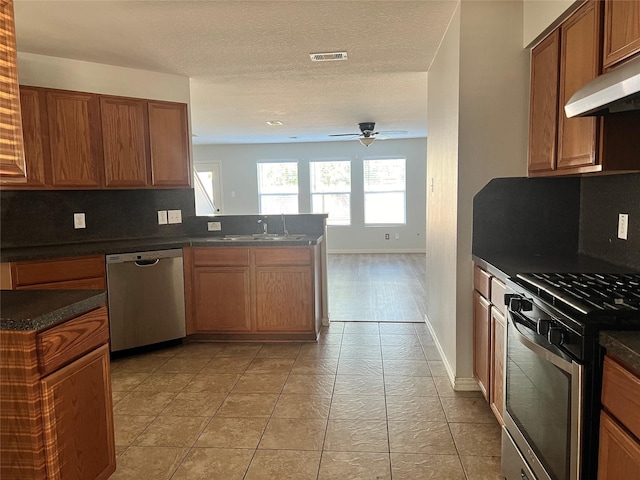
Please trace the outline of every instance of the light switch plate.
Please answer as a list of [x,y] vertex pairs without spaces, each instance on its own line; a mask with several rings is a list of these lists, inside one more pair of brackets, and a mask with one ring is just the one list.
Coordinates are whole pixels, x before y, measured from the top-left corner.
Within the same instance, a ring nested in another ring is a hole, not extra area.
[[221,231],[221,222],[207,222],[207,227],[208,231]]
[[162,210],[157,212],[158,218],[158,224],[161,225],[166,225],[168,222],[167,212],[166,210]]
[[171,224],[177,224],[182,223],[181,210],[168,210],[168,223]]
[[621,239],[627,240],[628,228],[628,219],[629,215],[627,214],[621,214],[623,213],[619,214],[618,227],[618,238]]
[[74,228],[77,229],[82,229],[86,228],[85,218],[85,214],[83,213],[74,213]]

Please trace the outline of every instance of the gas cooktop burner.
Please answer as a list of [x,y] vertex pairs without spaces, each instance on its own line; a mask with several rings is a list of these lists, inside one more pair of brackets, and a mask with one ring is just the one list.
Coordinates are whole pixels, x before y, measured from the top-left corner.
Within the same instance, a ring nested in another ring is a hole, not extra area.
[[557,305],[559,301],[585,315],[600,315],[613,314],[617,316],[623,316],[640,313],[640,274],[592,274],[552,273],[517,274],[522,285],[531,289],[543,299],[552,304]]

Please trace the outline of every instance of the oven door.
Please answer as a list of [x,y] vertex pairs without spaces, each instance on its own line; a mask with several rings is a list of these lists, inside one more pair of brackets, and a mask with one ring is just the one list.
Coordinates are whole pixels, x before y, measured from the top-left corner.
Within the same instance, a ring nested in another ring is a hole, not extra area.
[[[528,318],[520,313],[509,310],[507,341],[506,401],[505,428],[508,434],[503,435],[503,443],[511,441],[513,445],[503,446],[503,471],[509,480],[533,479],[528,472],[533,472],[535,478],[543,480],[580,480],[580,450],[583,368],[557,347],[549,343],[546,337],[534,330],[536,324],[533,320],[540,312]],[[527,465],[520,465],[524,459]]]

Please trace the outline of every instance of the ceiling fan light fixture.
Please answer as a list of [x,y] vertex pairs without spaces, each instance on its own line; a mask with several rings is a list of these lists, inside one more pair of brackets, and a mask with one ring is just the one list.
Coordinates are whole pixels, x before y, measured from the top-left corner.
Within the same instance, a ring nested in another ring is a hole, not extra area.
[[272,120],[270,121],[266,121],[267,125],[272,126],[281,126],[285,124],[282,121],[278,120]]
[[361,137],[363,138],[359,138],[360,143],[365,146],[367,147],[372,144],[375,140],[375,137]]

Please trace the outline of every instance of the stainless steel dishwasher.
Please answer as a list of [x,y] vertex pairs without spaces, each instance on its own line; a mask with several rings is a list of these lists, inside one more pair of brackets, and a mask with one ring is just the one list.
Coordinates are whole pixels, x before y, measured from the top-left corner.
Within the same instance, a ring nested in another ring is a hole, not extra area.
[[184,337],[186,333],[182,249],[165,250],[106,255],[111,345],[112,352],[148,345]]

